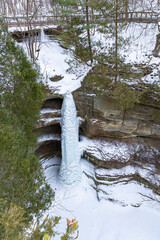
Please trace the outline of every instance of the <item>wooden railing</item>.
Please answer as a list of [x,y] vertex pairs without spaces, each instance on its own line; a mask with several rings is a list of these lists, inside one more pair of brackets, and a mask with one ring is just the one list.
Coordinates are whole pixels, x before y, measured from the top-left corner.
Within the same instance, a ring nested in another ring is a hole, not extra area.
[[[59,24],[62,22],[70,22],[74,17],[78,17],[83,21],[85,21],[86,15],[84,14],[80,14],[82,15],[69,15],[71,16],[63,15],[39,15],[32,17],[34,16],[30,16],[27,18],[26,16],[10,17],[2,16],[5,20],[8,25],[16,25],[20,24],[25,26],[26,24],[30,23],[34,25],[43,25],[48,24],[46,25],[53,24]],[[138,22],[147,22],[145,23],[154,22],[159,22],[160,20],[160,13],[154,12],[144,12],[140,11],[142,12],[122,12],[118,13],[118,21],[123,22],[121,21]],[[105,19],[109,19],[110,21],[114,21],[114,14],[113,16],[109,16],[108,14],[103,15],[95,14],[90,14],[89,17],[90,22],[94,22],[94,23],[98,22],[105,21]]]
[[160,21],[160,14],[156,12],[146,12],[140,11],[142,12],[129,12],[125,13],[123,12],[119,14],[119,19],[129,19],[127,20],[132,21],[135,22],[133,21],[149,22],[158,22],[159,19]]

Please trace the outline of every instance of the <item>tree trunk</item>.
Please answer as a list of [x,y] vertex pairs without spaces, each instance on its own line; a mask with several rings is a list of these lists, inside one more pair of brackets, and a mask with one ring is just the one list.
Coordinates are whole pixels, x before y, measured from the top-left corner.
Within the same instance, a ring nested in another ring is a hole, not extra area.
[[87,30],[88,44],[90,56],[90,60],[92,64],[93,62],[93,56],[91,44],[90,32],[89,25],[89,8],[87,2],[88,4],[88,0],[86,0],[86,16]]
[[125,0],[125,22],[127,25],[128,17],[128,0]]
[[116,0],[115,5],[116,3],[116,10],[115,25],[115,81],[117,81],[118,69],[118,0]]

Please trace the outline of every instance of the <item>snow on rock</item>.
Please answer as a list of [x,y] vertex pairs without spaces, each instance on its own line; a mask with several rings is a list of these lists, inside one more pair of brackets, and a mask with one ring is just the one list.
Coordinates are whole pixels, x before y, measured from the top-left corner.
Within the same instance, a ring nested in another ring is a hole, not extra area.
[[[106,161],[115,160],[123,162],[127,162],[130,158],[132,154],[137,153],[137,155],[139,151],[143,149],[143,144],[139,144],[133,145],[128,143],[116,141],[110,141],[99,139],[90,139],[83,136],[82,135],[79,143],[80,149],[82,153],[86,151],[87,152],[99,159],[102,160]],[[143,151],[143,157],[145,157],[149,159],[152,158],[154,153],[157,153],[158,155],[158,151],[157,149],[153,147],[151,152],[151,148],[148,150]]]
[[43,118],[38,120],[36,126],[36,128],[38,128],[50,126],[61,122],[61,117],[50,117],[48,118]]
[[[47,36],[43,35],[43,29],[39,26],[36,27],[40,28],[43,36],[43,41],[40,41],[39,45],[40,49],[39,53],[38,64],[40,65],[41,73],[44,75],[43,80],[45,84],[51,90],[56,93],[63,94],[68,90],[72,92],[80,87],[83,80],[86,75],[87,75],[91,68],[84,63],[77,63],[72,54],[71,50],[64,50],[59,44],[57,40],[52,40]],[[158,33],[158,24],[152,23],[148,24],[144,23],[131,23],[122,30],[119,36],[124,38],[125,40],[129,38],[129,45],[128,43],[118,52],[125,57],[125,61],[131,63],[132,65],[137,64],[143,64],[147,66],[154,65],[154,69],[152,73],[142,78],[142,80],[148,83],[152,83],[155,81],[159,81],[159,76],[158,72],[160,69],[160,58],[156,57],[153,57],[153,52],[156,42],[156,36]],[[110,36],[102,34],[96,31],[91,37],[93,42],[100,41],[102,45],[101,47],[107,50],[106,46],[110,47],[114,42],[113,38]],[[58,81],[52,81],[52,77],[57,76],[62,76],[62,79]],[[26,43],[19,43],[23,47],[26,51]],[[97,53],[103,51],[95,46]],[[8,30],[12,31],[16,30],[15,28],[11,28]]]
[[54,140],[59,140],[60,142],[61,139],[59,135],[60,134],[46,134],[37,138],[37,142],[40,143],[47,141]]
[[[53,202],[53,208],[49,208],[49,216],[56,215],[62,216],[62,222],[57,230],[63,232],[66,225],[66,217],[70,219],[77,217],[79,225],[79,240],[159,240],[160,232],[160,206],[158,201],[149,201],[140,194],[156,197],[150,189],[145,188],[143,184],[138,184],[134,181],[127,183],[117,181],[115,177],[122,171],[120,175],[128,175],[137,172],[144,177],[148,174],[148,170],[142,170],[129,166],[116,171],[116,169],[106,170],[95,169],[94,165],[83,159],[81,165],[83,172],[81,183],[77,186],[63,186],[59,178],[59,166],[47,168],[46,173],[48,181],[55,190],[55,199]],[[73,59],[69,50],[65,51],[56,40],[52,41],[46,38],[45,43],[41,44],[40,49],[39,62],[41,70],[44,76],[44,82],[52,91],[62,94],[68,90],[71,92],[80,87],[83,79],[90,69],[89,67],[83,64],[73,69],[73,72],[68,72],[70,65],[66,62]],[[158,65],[159,58],[149,57],[155,45],[157,30],[154,24],[149,25],[148,31],[144,24],[130,24],[125,32],[126,36],[134,35],[132,42],[125,53],[127,62],[141,63],[145,62]],[[101,157],[110,160],[110,154],[125,161],[129,160],[128,145],[122,145],[117,146],[109,143],[104,147],[104,142],[90,141],[86,139],[80,142],[80,148],[82,152],[85,150],[89,151],[97,157]],[[117,184],[113,184],[108,180],[99,180],[98,184],[94,181],[97,180],[95,176],[105,177],[108,175],[113,177]],[[54,82],[49,79],[56,75],[64,76],[61,81]],[[41,119],[43,125],[52,123],[56,118]],[[44,165],[49,164],[53,165],[54,162],[60,162],[56,159],[50,159],[50,162],[45,161]],[[54,136],[44,136],[41,140],[49,139]],[[157,78],[148,78],[148,81],[157,80]],[[25,43],[20,44],[25,48]],[[153,74],[157,74],[156,68]],[[60,118],[56,119],[60,123]],[[55,239],[59,240],[59,235]],[[50,110],[41,110],[45,112]],[[146,177],[150,180],[149,176]]]
[[[52,41],[48,40],[42,45],[40,50],[39,61],[38,61],[41,67],[42,72],[45,77],[44,81],[48,88],[52,90],[56,93],[63,94],[68,90],[71,92],[75,90],[81,86],[81,82],[90,69],[91,68],[84,64],[78,66],[73,72],[74,73],[66,71],[70,68],[70,67],[68,63],[67,62],[72,59],[69,50],[68,51],[63,49],[56,41]],[[49,78],[56,76],[54,75],[59,75],[63,76],[62,80],[56,82],[52,82]]]
[[60,115],[61,111],[61,110],[49,108],[44,108],[40,110],[40,113],[41,115],[49,113],[59,113]]
[[[61,95],[67,92],[68,91],[72,92],[77,89],[81,86],[81,83],[91,68],[91,67],[85,64],[79,64],[78,67],[75,63],[75,67],[73,67],[72,71],[68,69],[70,69],[70,60],[74,65],[73,57],[70,51],[68,50],[64,50],[59,44],[56,40],[50,40],[47,36],[43,35],[43,42],[40,41],[38,45],[39,45],[40,50],[39,52],[39,56],[37,62],[40,66],[40,70],[43,76],[43,81],[44,83],[52,92],[57,93]],[[53,82],[51,79],[55,76],[56,76],[58,75],[62,76],[62,79],[58,81]],[[17,43],[25,49],[26,54],[28,54],[27,49],[26,42],[22,42],[24,43]],[[11,27],[11,31],[15,31],[15,27],[13,30]]]
[[128,148],[127,144],[119,143],[119,145],[115,143],[115,144],[110,143],[106,141],[101,140],[93,139],[92,140],[85,137],[81,137],[80,147],[81,151],[85,151],[90,153],[92,154],[99,159],[102,159],[107,161],[111,160],[111,158],[117,159],[121,158],[121,161],[125,161],[129,160]]
[[[159,198],[159,196],[154,193],[159,185],[160,181],[160,177],[157,168],[152,161],[159,153],[157,149],[153,147],[146,149],[142,144],[138,144],[134,145],[116,141],[109,142],[105,140],[93,139],[89,139],[85,137],[81,137],[80,147],[82,154],[84,151],[84,156],[90,160],[98,164],[95,168],[92,174],[90,173],[86,175],[91,179],[91,184],[97,193],[97,198],[100,200],[104,199],[119,203],[124,206],[131,205],[141,205],[142,201],[142,196],[139,195],[138,192],[144,195],[150,196],[152,194]],[[104,168],[100,168],[99,163],[100,164],[101,160]],[[128,193],[132,192],[132,194]]]
[[[144,200],[139,193],[149,194],[148,190],[141,186],[133,182],[128,185],[115,185],[112,189],[108,186],[108,195],[112,198],[119,198],[119,201],[123,200],[134,205],[121,205],[116,202],[107,201],[104,199],[98,202],[96,191],[91,186],[92,182],[90,178],[83,174],[81,183],[77,186],[68,187],[61,185],[58,179],[58,168],[49,168],[46,173],[48,179],[53,189],[55,189],[55,200],[52,207],[49,211],[49,215],[52,216],[58,215],[62,216],[62,220],[57,229],[60,232],[64,232],[66,225],[66,218],[71,219],[75,218],[78,220],[79,228],[79,240],[121,240],[159,240],[160,232],[160,211],[159,211],[150,207],[150,202]],[[86,160],[82,159],[81,166],[85,173],[90,174],[94,174],[94,166]],[[155,208],[160,208],[159,204],[155,201]],[[59,240],[58,236],[54,239]]]

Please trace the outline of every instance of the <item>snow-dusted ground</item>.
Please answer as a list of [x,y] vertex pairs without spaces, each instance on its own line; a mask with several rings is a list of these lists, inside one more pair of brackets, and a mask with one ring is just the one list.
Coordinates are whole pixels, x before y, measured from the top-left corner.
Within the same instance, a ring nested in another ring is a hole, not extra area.
[[[120,170],[115,169],[109,170],[99,169],[95,170],[93,165],[83,158],[80,165],[84,172],[82,178],[82,182],[77,186],[66,187],[62,185],[58,175],[59,167],[49,168],[46,173],[47,178],[55,192],[55,200],[49,212],[49,216],[59,215],[63,217],[58,228],[59,232],[64,232],[66,225],[66,218],[70,219],[77,218],[79,225],[79,240],[159,240],[160,234],[160,206],[158,202],[154,201],[150,201],[142,195],[154,196],[151,190],[145,188],[142,184],[132,181],[127,184],[121,183],[113,184],[106,181],[104,185],[102,181],[99,185],[95,187],[94,178],[95,174],[102,176],[108,175],[113,177],[120,173],[125,175],[137,172],[143,177],[149,176],[148,172],[128,166]],[[69,74],[66,70],[70,66],[66,63],[65,59],[70,57],[69,51],[64,53],[64,51],[56,41],[52,42],[48,39],[48,41],[41,49],[39,62],[43,71],[47,76],[51,77],[55,75],[62,75],[64,78],[58,82],[51,82],[48,77],[47,84],[52,88],[56,87],[62,93],[69,89],[72,91],[80,86],[81,81],[89,69],[86,67],[83,71],[84,65],[81,69],[76,67],[76,73]],[[135,38],[130,48],[128,48],[127,57],[128,61],[140,62],[147,61],[149,58],[146,53],[150,54],[155,46],[156,26],[152,26],[153,32],[147,35],[144,28],[142,34],[140,34],[141,26],[134,26],[130,25],[130,29],[125,35],[137,33],[140,38]],[[110,154],[116,152],[119,157],[126,158],[128,153],[128,147],[125,145],[117,149],[115,146],[107,144],[106,149]],[[80,147],[82,152],[85,148],[94,150],[95,145],[103,148],[100,143],[95,142],[82,139]],[[107,152],[102,153],[107,157]],[[54,163],[54,158],[49,162]],[[96,150],[95,155],[100,154]],[[154,59],[156,63],[160,60]]]
[[[49,165],[53,165],[61,162],[56,157],[45,161],[44,167],[47,165],[46,176],[51,186],[55,191],[55,199],[52,206],[46,214],[50,216],[61,216],[62,218],[56,230],[61,233],[65,232],[66,224],[66,218],[71,219],[77,218],[76,219],[79,225],[79,240],[159,240],[160,233],[160,202],[156,201],[156,197],[152,190],[147,188],[133,180],[125,183],[125,177],[122,181],[115,177],[122,175],[126,177],[127,182],[127,175],[137,173],[149,180],[150,178],[150,170],[153,170],[153,166],[148,165],[147,168],[141,169],[137,167],[130,166],[126,166],[120,169],[95,169],[94,165],[85,159],[81,159],[81,169],[83,169],[82,182],[75,186],[74,185],[70,186],[63,185],[59,176],[59,165],[48,168]],[[124,144],[117,149],[116,145],[89,139],[81,137],[80,148],[82,152],[90,149],[94,155],[100,158],[102,157],[95,149],[103,150],[103,156],[113,155],[117,153],[119,158],[126,158],[130,147]],[[95,183],[95,175],[102,179]],[[150,199],[144,196],[154,197],[155,201],[150,201]],[[57,236],[54,240],[59,240],[61,236]],[[107,181],[103,178],[108,176]],[[108,180],[113,177],[112,181]]]
[[139,1],[135,0],[129,0],[130,5],[129,8],[130,11],[153,11],[158,12],[159,9],[160,11],[160,2],[158,7],[158,0],[137,0]]
[[160,59],[159,58],[155,58],[151,55],[155,47],[156,40],[156,36],[158,33],[158,24],[156,23],[149,23],[151,24],[143,23],[129,23],[129,25],[124,28],[120,35],[124,37],[124,39],[129,38],[129,44],[127,45],[128,44],[125,45],[126,53],[126,57],[128,61],[138,63],[150,63],[152,59],[153,64],[154,63],[159,63]]
[[[70,73],[66,71],[69,67],[67,61],[71,60],[70,54],[69,51],[63,51],[65,50],[61,47],[59,45],[56,41],[51,41],[47,40],[42,46],[40,51],[39,62],[42,72],[46,78],[46,83],[49,87],[49,88],[54,90],[54,89],[61,94],[63,94],[68,90],[72,91],[71,92],[75,90],[81,86],[81,82],[86,74],[87,74],[90,68],[84,64],[75,69],[75,73]],[[53,82],[49,79],[54,76],[59,75],[63,77],[63,79],[57,82]]]
[[[124,38],[123,39],[122,43],[122,47],[119,48],[118,53],[122,56],[124,57],[125,63],[129,63],[134,67],[134,65],[140,64],[147,67],[152,65],[153,69],[152,73],[149,74],[142,78],[140,79],[143,81],[147,83],[151,83],[159,81],[159,76],[158,71],[160,71],[160,54],[159,52],[159,57],[154,57],[153,54],[156,44],[156,36],[159,32],[158,31],[158,24],[156,23],[149,23],[151,24],[143,23],[128,23],[119,33],[118,37]],[[108,51],[107,49],[111,47],[115,40],[114,39],[111,35],[104,35],[103,33],[95,32],[92,36],[92,41],[94,42],[99,41],[103,50],[102,49],[103,52],[106,47],[106,51]],[[97,47],[95,47],[95,48],[97,52],[101,52],[101,48]],[[127,41],[124,44],[123,41]],[[137,69],[136,65],[135,69]]]
[[[83,80],[91,68],[85,64],[77,64],[69,50],[64,50],[59,44],[56,40],[52,40],[47,36],[43,35],[43,40],[41,36],[40,49],[38,63],[41,67],[41,71],[44,77],[43,80],[46,85],[54,92],[61,94],[63,94],[68,90],[73,91],[80,87]],[[158,71],[160,71],[160,57],[154,57],[152,53],[155,47],[156,41],[156,36],[158,33],[158,24],[150,23],[152,24],[140,23],[130,23],[120,34],[125,39],[129,38],[129,45],[127,44],[122,48],[121,48],[120,52],[125,58],[125,63],[130,63],[134,66],[136,64],[141,64],[145,66],[150,66],[154,67],[153,72],[140,79],[148,83],[151,83],[159,81],[159,76]],[[92,41],[99,41],[102,43],[102,47],[106,48],[106,47],[111,45],[114,41],[110,38],[106,37],[102,34],[96,32],[92,37]],[[53,81],[49,78],[51,78],[58,75],[62,77],[62,79],[58,81]],[[18,44],[22,45],[26,51],[26,46],[23,42]],[[97,53],[102,50],[96,47],[95,46]],[[9,29],[12,31],[16,30],[16,28]],[[41,34],[42,36],[43,31],[42,29]],[[72,71],[70,69],[72,64]]]
[[[81,184],[77,186],[72,186],[68,187],[61,185],[58,175],[58,168],[49,168],[46,173],[48,179],[53,189],[55,189],[55,200],[49,212],[50,216],[58,215],[62,216],[62,219],[57,230],[63,233],[66,226],[66,218],[70,219],[77,218],[79,225],[79,240],[159,240],[160,234],[160,211],[160,207],[157,203],[152,209],[148,201],[138,194],[140,192],[144,194],[150,193],[150,190],[145,189],[144,187],[133,182],[127,185],[121,184],[107,187],[108,194],[113,196],[113,193],[117,199],[118,198],[120,202],[124,200],[128,203],[123,206],[115,202],[107,201],[103,199],[98,202],[96,191],[90,186],[94,183],[83,173]],[[94,166],[86,160],[82,159],[81,164],[83,171],[92,176],[94,173]],[[50,164],[53,164],[54,159],[50,160]],[[59,237],[55,238],[58,240]]]
[[[79,240],[160,240],[160,203],[153,201],[149,201],[138,193],[146,195],[152,195],[152,191],[133,181],[127,184],[122,183],[105,185],[101,184],[98,186],[99,194],[101,201],[98,201],[97,192],[94,188],[95,184],[93,180],[95,173],[102,176],[109,174],[113,176],[117,174],[117,169],[107,170],[95,170],[93,165],[83,158],[80,165],[84,171],[80,185],[67,187],[61,184],[58,173],[60,167],[51,167],[46,170],[46,175],[48,180],[55,192],[55,201],[47,214],[50,216],[58,215],[62,216],[62,220],[58,230],[63,233],[66,223],[66,218],[72,219],[76,217],[79,224]],[[87,65],[76,66],[73,73],[66,72],[69,66],[65,59],[71,60],[72,58],[69,51],[64,51],[60,46],[58,42],[46,38],[40,49],[39,62],[44,77],[44,81],[50,89],[55,90],[61,94],[68,90],[73,91],[81,86],[81,82],[89,70]],[[155,45],[156,40],[155,36],[158,32],[157,27],[152,25],[149,31],[145,31],[140,35],[140,27],[135,24],[128,29],[127,35],[134,33],[135,38],[131,45],[126,52],[128,61],[130,60],[139,62],[148,61],[146,54],[150,55]],[[122,170],[123,174],[132,173],[136,170],[131,167],[127,167]],[[57,82],[53,82],[49,79],[56,75],[60,75],[64,78]],[[85,141],[81,143],[81,149],[89,147],[95,145]],[[39,142],[53,138],[53,136],[49,135],[44,137],[39,138]],[[126,151],[126,147],[123,147],[117,150],[123,156]],[[46,165],[55,163],[58,159],[51,159],[46,161]],[[107,199],[113,199],[116,201],[109,201],[105,199],[103,191],[107,193]],[[41,119],[50,122],[56,118],[51,119]],[[117,151],[116,147],[109,150],[112,151]],[[157,65],[158,58],[154,59]],[[42,111],[49,112],[51,111],[47,109]],[[56,239],[61,239],[58,235]],[[145,173],[141,171],[143,176]],[[24,47],[26,46],[21,43]]]
[[127,46],[126,47],[125,51],[121,50],[122,54],[124,54],[126,59],[126,62],[130,62],[132,64],[142,64],[147,66],[154,65],[154,69],[152,73],[142,78],[142,80],[148,83],[151,83],[159,81],[159,76],[158,71],[160,71],[160,57],[154,57],[153,55],[153,51],[155,47],[156,43],[156,36],[158,33],[158,25],[153,23],[149,24],[143,23],[130,23],[128,27],[123,30],[121,34],[125,39],[129,37],[129,45]]
[[[51,40],[46,36],[44,36],[40,43],[40,48],[39,57],[37,62],[40,66],[41,72],[43,76],[43,81],[46,86],[55,93],[63,94],[68,90],[72,92],[80,87],[82,81],[91,68],[85,64],[81,64],[77,66],[75,65],[72,71],[69,71],[70,66],[68,62],[73,60],[73,58],[69,50],[64,50],[59,44],[55,39],[55,41]],[[62,79],[58,81],[52,81],[49,79],[57,75],[62,77]],[[24,49],[28,55],[25,43],[19,43]],[[11,28],[11,31],[19,30],[19,28]]]

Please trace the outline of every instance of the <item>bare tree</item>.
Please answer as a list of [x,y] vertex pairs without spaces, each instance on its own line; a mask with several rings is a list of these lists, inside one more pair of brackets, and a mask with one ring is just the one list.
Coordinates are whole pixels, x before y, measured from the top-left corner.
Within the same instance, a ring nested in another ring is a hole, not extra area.
[[[33,63],[35,62],[39,55],[40,46],[42,42],[41,43],[41,39],[38,35],[38,31],[35,26],[35,21],[39,22],[38,21],[38,18],[42,16],[44,12],[45,14],[48,12],[50,1],[48,0],[0,0],[1,9],[0,11],[1,15],[5,17],[6,18],[12,18],[12,21],[16,22],[16,26],[20,29],[21,35],[23,32],[23,39],[26,45],[27,51],[30,58]],[[42,24],[40,21],[39,23],[40,27]],[[26,30],[23,30],[25,26]],[[40,33],[40,28],[39,31]]]

